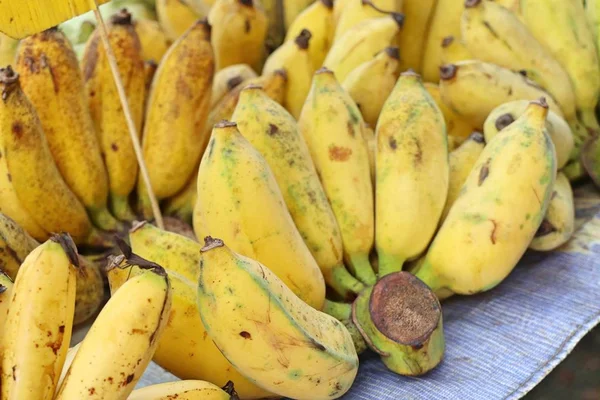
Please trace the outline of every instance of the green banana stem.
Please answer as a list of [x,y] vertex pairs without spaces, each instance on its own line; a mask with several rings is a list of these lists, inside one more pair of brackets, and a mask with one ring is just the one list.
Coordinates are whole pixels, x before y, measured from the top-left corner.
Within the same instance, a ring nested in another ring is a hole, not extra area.
[[344,299],[352,299],[366,287],[363,284],[353,276],[348,271],[342,263],[334,267],[331,271],[331,275],[326,277],[326,283],[337,293]]
[[379,261],[379,279],[389,274],[401,271],[406,260],[404,258],[393,255],[385,254],[382,252],[378,253]]
[[440,301],[446,299],[450,297],[454,294],[450,289],[446,287],[445,283],[435,274],[433,270],[432,265],[425,260],[417,265],[411,273],[431,289],[435,294]]
[[346,320],[351,318],[352,312],[352,305],[348,303],[343,303],[332,301],[326,298],[324,306],[322,311],[327,314],[341,321]]
[[366,285],[371,285],[376,284],[377,278],[370,263],[369,257],[367,253],[362,254],[354,254],[349,256],[349,261],[348,263],[355,277],[357,278]]
[[93,224],[97,227],[103,230],[108,231],[116,232],[117,231],[122,231],[125,229],[124,225],[112,216],[106,207],[101,208],[88,208],[88,213]]

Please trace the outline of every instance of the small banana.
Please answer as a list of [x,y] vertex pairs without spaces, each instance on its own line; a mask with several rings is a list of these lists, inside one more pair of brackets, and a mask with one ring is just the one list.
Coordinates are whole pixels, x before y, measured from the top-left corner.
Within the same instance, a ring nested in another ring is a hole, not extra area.
[[245,63],[253,67],[255,71],[259,71],[265,54],[265,40],[267,32],[267,17],[261,3],[253,0],[217,0],[210,10],[208,17],[208,22],[212,28],[211,37],[211,42],[214,49],[216,68],[217,72],[227,66]]
[[550,109],[558,115],[563,116],[561,109],[551,96],[536,84],[521,74],[493,64],[475,60],[470,60],[442,66],[441,70],[440,91],[442,100],[452,109],[472,124],[475,129],[481,129],[487,117],[492,110],[501,104],[515,100],[528,100],[545,97]]
[[[207,237],[202,252],[200,276],[198,286],[198,305],[201,317],[209,335],[224,355],[238,370],[264,388],[279,395],[296,399],[337,399],[349,390],[358,372],[358,357],[350,334],[343,324],[331,316],[309,307],[299,298],[268,268],[256,261],[234,252],[219,239]],[[248,357],[247,354],[261,354],[261,357]],[[241,303],[241,307],[232,306]]]
[[341,231],[345,261],[358,279],[369,285],[375,284],[375,276],[368,258],[374,242],[374,218],[373,187],[370,175],[369,152],[363,137],[365,125],[358,108],[348,93],[341,87],[332,71],[323,68],[315,73],[310,91],[298,122],[300,130],[305,140]]
[[343,36],[348,30],[364,21],[369,19],[383,17],[392,12],[400,13],[402,10],[402,0],[350,0],[347,5],[343,8],[339,18],[336,23],[333,40],[334,42]]
[[399,63],[400,55],[399,51],[397,47],[388,47],[375,55],[373,59],[362,64],[349,73],[345,80],[343,81],[342,86],[350,95],[360,110],[365,122],[375,127],[384,103],[392,91],[398,78],[397,72]]
[[[199,21],[176,41],[165,56],[156,73],[149,99],[142,144],[144,158],[153,191],[158,200],[165,199],[178,193],[185,185],[197,166],[205,146],[202,140],[202,135],[209,111],[214,69],[214,59],[210,39],[210,27],[206,21]],[[147,219],[152,218],[152,208],[144,181],[140,178],[138,182],[138,199],[142,215]]]
[[373,18],[366,20],[351,28],[343,35],[334,42],[323,63],[323,65],[334,72],[338,81],[343,82],[349,73],[361,64],[372,59],[375,54],[396,43],[397,37],[403,25],[404,19],[404,15],[394,12],[385,17]]
[[193,211],[197,198],[197,167],[195,171],[189,179],[184,188],[177,194],[167,199],[163,203],[163,212],[167,215],[176,217],[189,224],[192,224],[193,218]]
[[257,77],[257,73],[247,64],[235,64],[224,68],[214,74],[214,78],[212,87],[211,104],[211,109],[229,92],[246,80]]
[[[557,168],[560,170],[566,165],[574,148],[574,137],[570,127],[564,119],[550,110],[546,120],[546,129],[555,146],[557,158]],[[497,133],[511,124],[523,114],[527,108],[529,103],[527,100],[517,100],[511,102],[505,103],[499,106],[492,111],[487,118],[484,124],[484,133],[486,142],[489,142]]]
[[441,47],[442,47],[440,59],[442,64],[440,65],[456,63],[462,61],[477,59],[479,57],[473,57],[472,53],[468,50],[466,46],[464,41],[459,38],[455,38],[454,36],[447,36],[442,40]]
[[312,4],[314,0],[282,0],[281,5],[283,9],[283,13],[284,31],[288,31],[293,22],[299,14]]
[[157,21],[144,18],[134,19],[134,28],[140,40],[142,52],[142,58],[146,61],[153,61],[158,64],[171,45],[171,41],[168,39],[159,22]]
[[548,106],[543,99],[531,102],[524,114],[487,144],[474,166],[429,249],[422,264],[414,271],[415,275],[430,287],[441,299],[456,294],[467,295],[489,290],[496,286],[510,273],[526,250],[543,220],[549,205],[556,175],[556,158],[553,144],[545,129],[545,124]]
[[303,300],[315,309],[321,309],[325,295],[325,284],[319,267],[302,238],[288,210],[276,180],[266,160],[239,132],[235,123],[223,121],[215,125],[208,147],[201,161],[198,177],[198,195],[194,213],[194,231],[199,239],[210,234],[216,234],[226,238],[235,251],[264,263],[277,275]]
[[0,337],[4,335],[4,326],[7,318],[8,312],[8,308],[12,291],[13,286],[13,282],[4,272],[0,270]]
[[575,226],[575,211],[573,193],[570,182],[564,174],[559,172],[556,179],[547,212],[541,224],[529,246],[530,249],[541,251],[550,251],[559,247],[568,241],[573,234]]
[[404,71],[411,69],[418,73],[422,73],[422,67],[423,55],[431,18],[434,11],[437,0],[402,0],[402,11],[406,19],[398,40],[398,46],[401,50],[402,54],[400,61],[400,71]]
[[53,400],[57,383],[70,343],[75,302],[76,280],[78,257],[76,247],[68,234],[53,235],[49,240],[35,249],[24,261],[14,282],[9,303],[9,308],[1,341],[2,352],[1,385],[1,398],[7,400],[28,399]]
[[[185,400],[234,400],[238,398],[235,391],[226,392],[227,388],[221,388],[207,381],[193,380],[182,380],[173,382],[151,385],[140,389],[134,390],[127,399],[130,400],[168,400],[172,399]],[[231,382],[230,390],[234,389]]]
[[304,29],[308,30],[311,34],[310,45],[308,49],[308,54],[314,71],[321,67],[330,48],[332,43],[331,31],[333,30],[333,0],[317,0],[299,14],[287,30],[285,41],[291,41],[296,39]]
[[3,273],[6,273],[10,278],[14,280],[21,265],[25,259],[39,244],[36,240],[29,235],[23,228],[7,215],[0,213],[0,267]]
[[155,6],[156,8],[157,17],[162,29],[170,41],[175,41],[199,19],[205,16],[207,14],[200,14],[182,0],[156,0]]
[[403,72],[382,110],[376,129],[376,179],[375,238],[379,267],[379,277],[401,270],[404,263],[417,257],[425,251],[435,233],[447,197],[449,176],[447,137],[445,123],[442,113],[424,87],[420,76],[412,71]]
[[455,141],[459,144],[471,135],[474,129],[471,123],[470,123],[463,117],[451,108],[442,100],[439,85],[427,82],[424,85],[426,89],[441,110],[444,116],[449,143],[449,149],[450,147],[451,141]]
[[296,119],[298,117],[310,88],[310,84],[313,72],[313,68],[308,51],[312,36],[310,31],[303,29],[294,40],[287,41],[267,58],[262,73],[263,75],[272,74],[277,70],[282,69],[286,71],[287,77],[287,84],[285,90],[285,96],[283,105]]
[[77,325],[87,321],[96,313],[101,306],[104,300],[104,280],[101,272],[97,265],[85,258],[80,256],[79,259],[79,267],[77,275],[75,308],[73,320],[73,324]]

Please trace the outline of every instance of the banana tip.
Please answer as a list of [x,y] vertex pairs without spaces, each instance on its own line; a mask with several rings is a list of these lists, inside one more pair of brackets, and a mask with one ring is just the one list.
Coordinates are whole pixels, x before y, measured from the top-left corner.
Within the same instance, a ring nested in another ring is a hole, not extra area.
[[243,88],[243,91],[256,90],[262,90],[263,88],[263,86],[258,84],[249,84]]
[[80,267],[79,256],[76,246],[71,236],[67,233],[61,233],[57,234],[53,234],[50,239],[54,242],[59,244],[63,249],[69,259],[70,263],[76,267]]
[[451,36],[447,36],[442,39],[442,43],[441,44],[443,48],[445,48],[451,45],[455,39],[454,36],[450,35]]
[[122,8],[122,9],[113,15],[112,15],[110,19],[110,23],[114,25],[123,25],[127,26],[132,24],[132,17],[131,13],[126,9],[128,8]]
[[325,66],[323,66],[315,72],[316,75],[323,74],[333,74],[333,71],[328,68]]
[[480,132],[473,132],[469,137],[469,139],[477,143],[481,143],[481,144],[485,143],[485,139],[483,134]]
[[295,39],[296,44],[300,49],[304,50],[308,49],[310,41],[312,37],[312,33],[307,29],[302,29],[302,30],[299,34]]
[[240,400],[234,386],[234,384],[230,379],[221,389],[224,391],[230,396],[230,400]]
[[145,226],[147,223],[147,221],[143,220],[145,221],[133,221],[132,226],[132,227],[129,231],[129,233],[133,233]]
[[439,67],[440,69],[440,78],[443,80],[449,80],[453,79],[456,75],[458,70],[458,66],[454,64],[446,64]]
[[219,247],[223,247],[224,246],[224,242],[220,239],[211,237],[212,236],[206,236],[204,239],[204,245],[201,249],[201,252],[206,252]]
[[388,46],[390,47],[386,47],[384,51],[385,51],[388,56],[393,59],[398,60],[400,59],[400,52],[398,47],[394,46]]
[[236,87],[243,82],[243,77],[238,75],[231,78],[227,81],[227,86],[228,90],[232,90]]
[[509,113],[504,113],[506,114],[501,115],[497,118],[495,122],[495,126],[498,131],[502,130],[511,124],[515,121],[515,119],[513,115]]
[[334,5],[334,4],[333,0],[321,0],[321,2],[325,7],[329,9],[333,9]]
[[409,68],[409,69],[401,73],[401,76],[406,77],[412,77],[418,78],[422,77],[411,68]]
[[548,110],[549,106],[545,97],[541,97],[538,99],[533,101],[532,100],[530,104],[534,104],[542,107]]
[[288,80],[288,75],[285,69],[278,69],[274,71],[274,75],[277,75],[281,77],[286,81]]
[[1,284],[0,285],[0,294],[4,293],[4,292],[8,289],[7,286],[5,286]]
[[239,0],[240,4],[241,4],[248,7],[253,7],[254,3],[253,5],[253,0]]
[[392,18],[396,23],[401,30],[404,26],[405,18],[404,14],[395,12],[393,12],[390,14]]
[[481,2],[481,0],[465,0],[464,4],[465,8],[470,8],[477,7]]
[[14,70],[11,65],[9,65],[4,68],[0,68],[0,83],[5,84],[12,84],[18,81],[19,77],[19,74],[15,71]]
[[237,123],[232,121],[225,120],[221,120],[214,125],[214,128],[220,129],[225,128],[233,127],[237,127]]

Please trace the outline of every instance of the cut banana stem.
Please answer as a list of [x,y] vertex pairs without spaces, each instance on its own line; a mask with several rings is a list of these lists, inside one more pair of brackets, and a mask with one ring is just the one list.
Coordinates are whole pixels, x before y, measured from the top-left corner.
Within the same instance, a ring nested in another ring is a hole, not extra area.
[[402,271],[387,275],[379,280],[375,285],[362,292],[353,304],[353,320],[369,347],[380,356],[387,368],[400,375],[415,376],[422,375],[437,366],[442,359],[445,349],[441,306],[436,296],[425,284],[408,272]]

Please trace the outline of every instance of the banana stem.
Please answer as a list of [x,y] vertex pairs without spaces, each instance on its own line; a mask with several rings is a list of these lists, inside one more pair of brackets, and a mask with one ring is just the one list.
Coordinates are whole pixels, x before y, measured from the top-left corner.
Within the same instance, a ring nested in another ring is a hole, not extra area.
[[352,310],[352,306],[348,303],[344,303],[336,302],[326,299],[322,311],[327,314],[339,320],[346,320],[351,318]]
[[349,261],[350,267],[357,278],[366,285],[373,285],[376,283],[377,279],[369,260],[368,254],[354,254],[349,256]]
[[107,29],[98,7],[97,0],[89,0],[91,4],[100,29],[99,33],[104,46],[109,64],[117,89],[120,101],[122,106],[132,142],[142,177],[146,186],[152,207],[154,217],[159,228],[164,229],[164,224],[157,199],[152,189],[149,177],[143,157],[141,147],[137,133],[137,129],[133,120],[124,87],[121,79],[116,60],[109,41]]
[[403,258],[397,256],[387,255],[383,253],[378,254],[379,258],[379,279],[389,274],[401,271],[406,260]]
[[339,264],[332,268],[332,269],[326,278],[326,283],[337,293],[345,299],[349,300],[353,298],[365,288],[363,284],[353,276],[348,271],[343,264]]

